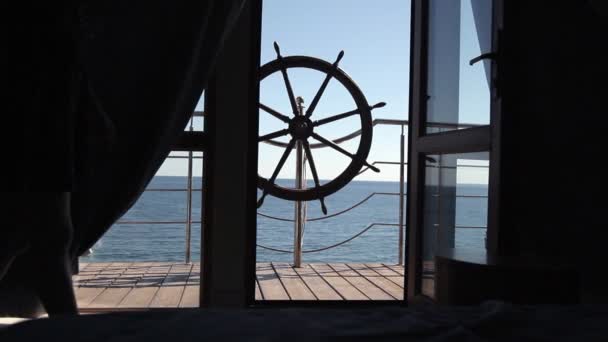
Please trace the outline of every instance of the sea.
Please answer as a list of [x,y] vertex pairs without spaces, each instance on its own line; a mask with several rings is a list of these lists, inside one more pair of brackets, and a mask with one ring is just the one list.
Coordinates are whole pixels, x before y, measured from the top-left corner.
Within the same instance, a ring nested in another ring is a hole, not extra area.
[[[307,202],[307,219],[312,220],[305,223],[302,262],[362,262],[397,263],[400,233],[397,224],[399,220],[399,182],[353,181],[345,187],[325,200],[329,216],[345,211],[341,214],[325,218],[317,201]],[[187,178],[178,176],[155,176],[148,187],[149,191],[144,192],[136,203],[93,247],[90,255],[81,257],[81,262],[186,261],[186,242],[187,193],[183,190],[187,185]],[[293,220],[295,203],[267,196],[262,207],[258,209],[257,232],[257,262],[293,262],[294,223],[286,220]],[[458,184],[457,191],[456,210],[456,227],[462,227],[455,229],[455,247],[483,247],[486,228],[469,228],[486,226],[487,216],[487,199],[479,196],[487,196],[487,186],[475,184]],[[201,178],[194,177],[193,182],[192,213],[191,260],[200,261],[201,243]],[[292,185],[294,180],[277,180],[283,186]],[[373,226],[352,240],[342,243],[366,229],[369,225]],[[313,251],[334,245],[338,246],[317,252]],[[157,189],[182,191],[153,191]],[[283,220],[272,219],[264,216],[276,217]],[[137,224],[133,222],[156,222]],[[368,200],[360,203],[371,195]]]

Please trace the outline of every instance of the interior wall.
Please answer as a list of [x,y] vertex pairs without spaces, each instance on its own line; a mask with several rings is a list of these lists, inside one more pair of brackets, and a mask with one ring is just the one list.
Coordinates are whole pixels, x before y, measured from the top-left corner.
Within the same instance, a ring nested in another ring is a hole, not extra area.
[[601,282],[602,261],[608,260],[608,236],[605,209],[602,199],[606,196],[604,138],[607,126],[608,70],[605,48],[608,28],[606,13],[593,6],[593,2],[572,1],[554,2],[505,2],[505,29],[502,39],[503,56],[499,63],[501,78],[499,82],[503,100],[502,120],[503,140],[501,183],[502,189],[501,207],[500,254],[517,255],[527,254],[545,257],[560,257],[577,263],[582,272],[583,298],[587,300],[607,299],[605,292],[608,284]]

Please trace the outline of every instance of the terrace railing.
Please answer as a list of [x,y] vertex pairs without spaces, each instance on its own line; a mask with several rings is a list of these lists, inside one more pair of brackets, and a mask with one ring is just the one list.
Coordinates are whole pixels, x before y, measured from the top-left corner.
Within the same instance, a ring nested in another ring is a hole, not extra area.
[[[405,168],[408,164],[405,160],[405,131],[408,124],[408,120],[380,119],[375,119],[372,126],[400,126],[400,136],[399,161],[374,161],[371,165],[399,165],[399,192],[373,192],[344,210],[329,215],[318,217],[307,217],[306,204],[295,202],[294,214],[292,218],[272,216],[258,211],[259,216],[274,220],[294,223],[294,248],[290,250],[258,244],[257,247],[276,252],[293,254],[295,267],[300,267],[303,253],[316,253],[338,247],[356,239],[374,228],[387,227],[394,227],[398,229],[397,262],[400,266],[404,264],[405,228],[405,200],[407,195],[405,191]],[[351,236],[337,243],[313,249],[303,249],[304,230],[306,222],[314,222],[328,219],[342,215],[356,209],[376,196],[399,196],[399,209],[395,222],[369,222],[362,229]],[[119,220],[116,224],[149,224],[153,225],[174,224],[184,225],[185,231],[185,240],[184,259],[187,264],[191,262],[192,224],[201,224],[201,220],[194,220],[192,216],[193,193],[202,191],[202,189],[193,189],[193,161],[204,157],[195,155],[191,149],[187,155],[169,155],[167,159],[187,159],[187,188],[147,188],[145,192],[186,192],[186,215],[184,220]],[[300,176],[296,183],[304,187],[306,183],[306,157],[299,159],[296,168],[296,174]],[[338,144],[346,142],[359,136],[362,132],[356,131],[332,141]],[[433,127],[467,128],[475,125],[462,124],[433,123]],[[282,147],[287,147],[286,143],[267,139],[266,144]],[[487,226],[472,226],[456,225],[455,228],[464,228],[483,229]],[[456,198],[487,198],[487,196],[457,195]],[[311,144],[310,148],[325,148],[324,144]],[[484,167],[477,165],[459,165],[459,167]],[[191,119],[188,130],[193,132],[193,120]],[[367,172],[370,168],[365,168],[360,171],[359,175]],[[195,112],[194,116],[203,116],[203,112]]]

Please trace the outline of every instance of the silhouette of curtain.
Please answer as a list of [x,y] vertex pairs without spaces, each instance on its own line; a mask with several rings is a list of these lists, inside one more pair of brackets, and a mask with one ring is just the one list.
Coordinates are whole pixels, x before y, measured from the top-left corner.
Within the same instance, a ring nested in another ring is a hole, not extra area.
[[[471,5],[481,53],[492,52],[492,5],[493,1],[489,0],[471,0]],[[485,75],[489,86],[490,86],[491,69],[491,61],[487,59],[482,61],[484,66]]]
[[209,78],[214,61],[225,36],[238,15],[245,0],[205,0],[186,2],[137,0],[133,1],[91,1],[81,8],[79,14],[81,34],[78,46],[79,63],[82,69],[82,94],[76,128],[76,152],[75,180],[72,196],[72,216],[75,233],[71,256],[77,257],[93,245],[136,201],[170,152],[171,145],[183,131]]

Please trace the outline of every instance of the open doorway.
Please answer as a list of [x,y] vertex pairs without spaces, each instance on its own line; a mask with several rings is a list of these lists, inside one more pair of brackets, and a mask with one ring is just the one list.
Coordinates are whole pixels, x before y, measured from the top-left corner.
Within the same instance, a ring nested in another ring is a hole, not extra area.
[[[409,69],[410,1],[383,1],[381,5],[367,2],[337,1],[290,2],[266,0],[263,7],[262,28],[258,172],[262,185],[258,193],[256,288],[256,300],[265,302],[282,301],[398,301],[404,299],[405,193],[406,148]],[[310,131],[298,132],[294,125],[312,125]]]

